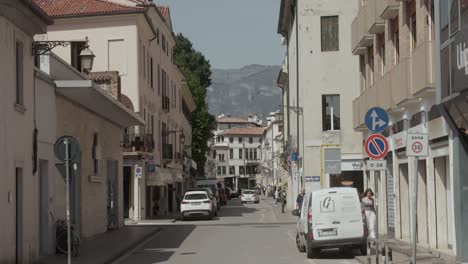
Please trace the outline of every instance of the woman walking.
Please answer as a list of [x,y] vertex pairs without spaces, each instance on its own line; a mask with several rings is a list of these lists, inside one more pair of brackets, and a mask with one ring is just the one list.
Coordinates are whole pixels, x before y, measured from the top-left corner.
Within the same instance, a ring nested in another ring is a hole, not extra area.
[[376,238],[375,229],[375,223],[376,219],[375,210],[374,204],[375,205],[373,197],[374,196],[373,191],[369,188],[365,190],[365,191],[362,195],[361,201],[364,208],[366,217],[367,225],[369,232],[369,237],[372,238]]

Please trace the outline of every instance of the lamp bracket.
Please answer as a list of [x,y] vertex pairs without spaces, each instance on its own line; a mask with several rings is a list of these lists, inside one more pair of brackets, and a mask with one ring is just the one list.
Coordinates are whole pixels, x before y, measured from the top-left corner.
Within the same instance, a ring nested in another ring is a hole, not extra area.
[[60,46],[65,47],[69,46],[71,43],[71,41],[34,41],[32,45],[32,51],[34,55],[43,55],[47,54],[53,49],[56,47]]

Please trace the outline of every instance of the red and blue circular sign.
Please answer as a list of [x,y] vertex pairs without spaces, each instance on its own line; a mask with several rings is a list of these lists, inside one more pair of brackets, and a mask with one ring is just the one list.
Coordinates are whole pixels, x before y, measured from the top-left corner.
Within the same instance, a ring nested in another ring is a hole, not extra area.
[[386,138],[383,136],[379,134],[374,134],[370,136],[366,140],[365,144],[365,148],[366,152],[371,159],[373,159],[377,160],[382,159],[387,155],[389,148],[388,142]]

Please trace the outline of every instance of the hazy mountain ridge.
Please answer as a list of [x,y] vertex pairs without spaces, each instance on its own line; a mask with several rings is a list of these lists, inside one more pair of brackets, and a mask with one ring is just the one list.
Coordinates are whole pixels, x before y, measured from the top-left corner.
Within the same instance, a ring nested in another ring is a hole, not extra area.
[[276,82],[281,66],[266,66],[253,64],[255,65],[249,65],[239,69],[212,69],[212,85],[208,90],[207,99],[210,113],[217,115],[221,113],[230,114],[234,116],[245,116],[252,113],[255,113],[260,116],[267,116],[269,112],[277,110],[281,102],[281,91]]

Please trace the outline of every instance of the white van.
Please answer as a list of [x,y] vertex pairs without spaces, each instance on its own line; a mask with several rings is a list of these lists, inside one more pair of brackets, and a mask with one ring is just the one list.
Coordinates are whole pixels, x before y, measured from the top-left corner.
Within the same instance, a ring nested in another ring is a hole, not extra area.
[[308,193],[304,197],[301,211],[297,210],[293,210],[293,215],[300,217],[297,226],[296,242],[299,252],[307,252],[307,258],[314,258],[319,254],[321,249],[330,248],[340,248],[349,247],[360,248],[361,254],[365,255],[367,251],[366,246],[367,234],[368,234],[365,217],[365,213],[361,205],[358,192],[355,188],[342,187],[336,188],[324,189]]

